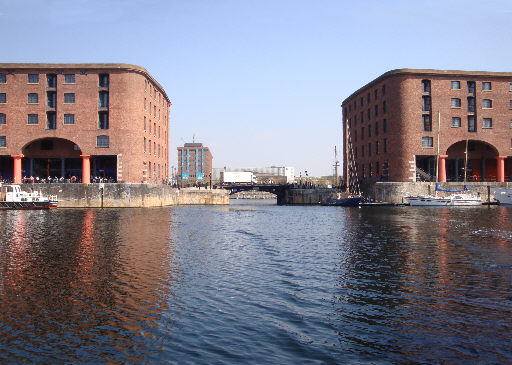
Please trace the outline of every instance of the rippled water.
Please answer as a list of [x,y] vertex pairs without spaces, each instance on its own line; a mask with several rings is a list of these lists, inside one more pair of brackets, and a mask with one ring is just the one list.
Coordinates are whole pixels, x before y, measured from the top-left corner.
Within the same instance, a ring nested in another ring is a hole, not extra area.
[[512,209],[503,207],[449,208],[382,207],[378,208],[308,207],[277,206],[247,201],[224,207],[183,207],[144,209],[0,211],[0,363],[39,362],[251,363],[450,362],[504,363],[512,359]]

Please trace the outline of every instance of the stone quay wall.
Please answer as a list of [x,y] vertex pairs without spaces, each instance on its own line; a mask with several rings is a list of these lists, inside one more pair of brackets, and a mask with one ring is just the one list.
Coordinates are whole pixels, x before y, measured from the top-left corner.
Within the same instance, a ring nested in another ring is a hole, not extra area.
[[286,189],[283,193],[282,197],[278,195],[278,204],[283,205],[316,205],[321,204],[326,202],[329,197],[334,197],[335,193],[335,189],[323,188],[315,188],[313,189]]
[[128,183],[100,184],[22,184],[21,189],[25,191],[39,191],[44,195],[57,195],[59,208],[89,208],[148,207],[155,207],[179,205],[229,205],[229,192],[221,189],[201,189],[193,188],[177,189],[167,185],[153,184],[132,184]]
[[[435,183],[429,182],[378,182],[362,186],[363,194],[378,202],[405,203],[403,197],[409,194],[435,194]],[[469,189],[475,189],[479,192],[483,202],[495,202],[492,192],[492,188],[512,188],[512,183],[482,182],[477,183],[465,183]],[[463,190],[464,182],[449,182],[440,184],[443,188],[451,190]],[[448,193],[439,192],[441,196]]]

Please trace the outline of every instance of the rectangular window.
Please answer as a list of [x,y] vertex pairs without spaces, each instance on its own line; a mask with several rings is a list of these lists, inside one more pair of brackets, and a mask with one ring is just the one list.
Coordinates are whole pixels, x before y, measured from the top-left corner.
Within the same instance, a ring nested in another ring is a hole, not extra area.
[[56,113],[54,112],[47,112],[47,124],[46,129],[51,130],[55,130],[56,128]]
[[38,114],[28,114],[27,124],[38,124]]
[[363,126],[361,129],[361,140],[364,140],[365,133],[365,129]]
[[109,146],[109,136],[103,135],[99,135],[101,136],[97,136],[97,147],[106,148],[110,147]]
[[433,146],[433,137],[422,137],[422,147],[425,148],[432,148]]
[[454,90],[459,90],[461,88],[460,81],[451,81],[451,89]]
[[382,88],[382,94],[385,95],[386,95],[386,85],[383,85]]
[[71,125],[75,124],[75,115],[73,114],[64,114],[64,124],[67,125]]
[[39,75],[37,74],[28,74],[28,83],[35,84],[39,83]]
[[109,86],[109,75],[107,74],[100,74],[99,77],[99,87],[102,88],[108,88]]
[[378,97],[378,89],[375,89],[374,94],[375,99],[379,98]]
[[468,94],[475,94],[476,83],[473,81],[468,81],[467,84]]
[[482,107],[485,108],[492,108],[492,100],[490,99],[483,99],[482,103]]
[[67,104],[71,104],[75,103],[75,94],[73,93],[64,93],[64,103]]
[[68,84],[74,84],[75,82],[75,74],[66,74],[64,75],[65,79],[65,83]]
[[362,117],[360,118],[362,123],[364,122],[364,112],[363,113],[362,111],[360,116]]
[[425,111],[431,111],[431,101],[430,96],[423,96],[422,99],[422,110]]
[[144,117],[144,131],[146,131],[146,117]]
[[[6,83],[6,74],[4,73],[0,73],[0,83]],[[511,92],[512,90],[512,85],[511,87]]]
[[476,127],[475,116],[468,116],[468,132],[476,132]]
[[150,119],[149,122],[149,134],[151,134],[152,123]]
[[0,113],[0,124],[6,124],[6,114],[2,113]]
[[482,128],[492,128],[492,118],[483,118],[483,123]]
[[38,94],[36,93],[29,93],[28,96],[28,103],[31,104],[37,104],[38,102]]
[[99,108],[108,108],[109,106],[109,95],[108,91],[100,91],[99,94]]
[[375,144],[375,154],[378,155],[379,153],[379,141],[376,141]]
[[452,98],[451,101],[451,107],[454,108],[460,108],[461,106],[461,99],[457,98]]
[[425,93],[430,93],[431,89],[431,85],[430,80],[422,80],[422,92]]
[[56,88],[57,80],[57,76],[54,74],[47,74],[47,88]]
[[146,137],[144,137],[144,147],[143,145],[144,149],[144,152],[146,152]]
[[376,104],[375,107],[375,115],[377,118],[379,110],[378,109],[378,104]]
[[0,148],[5,148],[6,146],[6,136],[0,136]]
[[362,96],[360,99],[360,106],[362,107],[364,104],[364,99]]
[[385,133],[387,130],[387,119],[383,119],[383,132]]
[[383,113],[386,113],[387,112],[387,108],[386,101],[383,101],[382,107],[383,111]]
[[[510,83],[510,90],[512,93],[512,83]],[[0,77],[0,83],[1,81],[1,75]],[[5,82],[5,81],[4,80],[4,82]]]
[[423,115],[423,131],[432,131],[432,123],[430,115]]
[[461,118],[459,117],[452,117],[452,128],[460,128],[461,126]]
[[369,125],[368,128],[368,137],[370,138],[372,133],[371,132],[371,125]]
[[487,91],[492,90],[492,87],[491,82],[482,82],[482,89],[483,91]]
[[106,130],[109,129],[109,116],[108,112],[104,111],[100,111],[98,114],[99,118],[98,124],[98,128],[102,130]]
[[468,112],[475,112],[475,97],[469,97],[467,98],[468,104]]
[[371,148],[372,146],[370,142],[368,145],[368,157],[371,157],[372,153],[372,148]]
[[369,92],[367,95],[367,103],[369,104],[371,100],[371,97]]
[[54,91],[48,91],[47,94],[47,107],[50,108],[56,108],[56,92]]
[[379,124],[377,121],[375,124],[375,136],[378,136],[379,134]]
[[361,147],[361,153],[362,157],[365,157],[365,149],[363,144]]
[[512,111],[512,100],[510,100],[510,104],[509,109],[511,109]]

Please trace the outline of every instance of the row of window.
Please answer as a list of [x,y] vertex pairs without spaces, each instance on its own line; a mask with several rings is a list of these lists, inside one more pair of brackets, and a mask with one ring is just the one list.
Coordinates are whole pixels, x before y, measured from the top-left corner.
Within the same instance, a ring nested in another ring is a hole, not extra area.
[[[361,140],[364,140],[366,129],[368,134],[368,138],[372,138],[372,125],[368,125],[367,128],[363,127],[362,126],[360,132]],[[379,122],[375,122],[374,130],[375,136],[379,136],[380,127]],[[382,132],[385,133],[387,132],[387,119],[383,119],[382,124]],[[358,135],[357,130],[354,130],[354,143],[357,143],[358,137]]]
[[150,155],[152,152],[152,145],[153,143],[153,154],[158,157],[165,156],[165,148],[159,144],[155,142],[151,143],[153,142],[149,139],[148,142],[144,136],[144,153],[148,152]]
[[[375,146],[374,152],[375,150],[375,155],[379,155],[380,153],[380,141],[375,141],[374,147]],[[371,157],[372,155],[372,143],[368,143],[367,145],[366,154],[367,152],[367,157]],[[388,145],[387,140],[385,137],[383,140],[382,151],[383,153],[387,153]],[[360,147],[361,157],[365,157],[365,145],[361,145]],[[356,160],[358,157],[358,147],[354,147],[354,156]]]
[[[388,162],[383,162],[382,167],[382,174],[381,174],[379,161],[375,161],[375,177],[379,180],[381,178],[389,179],[388,172]],[[372,179],[373,175],[372,162],[368,163],[368,177]],[[363,163],[362,166],[362,178],[366,180],[366,171],[365,167],[366,167]],[[356,163],[356,171],[358,167]]]
[[[432,121],[430,115],[423,115],[423,131],[430,132],[432,131]],[[471,115],[467,117],[468,125],[468,132],[476,132],[476,120],[475,116]],[[493,128],[493,118],[482,118],[482,128],[486,129]],[[451,126],[453,128],[460,128],[462,125],[461,121],[461,117],[452,117]],[[512,130],[512,118],[510,121],[510,127]]]
[[[98,112],[98,129],[104,130],[109,129],[109,119],[108,112]],[[56,129],[56,112],[47,112],[47,129]],[[75,114],[64,114],[63,125],[75,125]],[[27,114],[27,124],[34,125],[39,124],[39,114]],[[5,113],[0,113],[0,125],[7,123],[7,118]]]
[[[109,146],[109,136],[105,135],[98,135],[97,138],[96,146],[102,148],[108,148]],[[6,136],[0,136],[0,147],[2,148],[6,148],[7,146],[7,141]]]
[[[149,126],[149,134],[153,133],[152,132],[152,124],[153,126],[153,132],[154,136],[160,138],[161,136],[161,126],[159,125],[157,126],[156,122],[152,123],[150,119],[148,124],[147,121],[146,117],[144,117],[144,131],[147,131],[147,126]],[[164,132],[164,138],[167,139],[167,135],[165,129]]]
[[[27,102],[30,104],[39,104],[39,93],[28,93],[27,98]],[[47,92],[48,102],[48,107],[55,107],[56,99],[56,92]],[[75,104],[75,93],[64,93],[64,104]],[[4,104],[8,102],[7,101],[6,93],[0,93],[0,104]],[[107,94],[107,106],[108,104],[108,92]],[[101,97],[100,99],[100,105],[101,103]]]
[[[377,88],[374,91],[374,98],[376,101],[379,97],[379,91],[380,89],[382,93],[382,97],[386,95],[386,85],[382,85],[381,89]],[[348,110],[349,114],[352,110],[352,106],[353,107],[355,111],[357,107],[357,103],[354,99],[353,103],[349,103],[348,106]],[[366,98],[366,103],[369,104],[371,103],[371,92],[368,92]],[[363,107],[365,102],[365,98],[364,97],[360,97],[360,107]]]
[[[98,79],[98,84],[100,88],[109,88],[109,74],[98,74],[99,81]],[[56,88],[57,74],[46,74],[47,84],[47,88]],[[39,74],[28,73],[27,80],[29,84],[39,84]],[[75,84],[75,74],[72,73],[68,74],[64,74],[64,84]],[[7,78],[5,73],[0,73],[0,84],[7,82]]]
[[152,97],[156,99],[157,95],[158,94],[158,100],[159,104],[163,104],[164,100],[164,99],[160,93],[156,93],[158,92],[157,91],[156,87],[151,84],[146,78],[145,81],[145,87],[144,89],[146,93],[149,84],[150,97]]
[[[422,80],[422,93],[431,93],[431,80]],[[474,94],[476,89],[476,81],[467,81],[467,90],[468,94]],[[492,91],[492,82],[481,82],[481,91]],[[461,90],[461,81],[451,81],[451,90]],[[512,82],[510,82],[509,90],[512,92]]]
[[[488,109],[493,108],[493,100],[491,99],[483,99],[482,102],[482,108]],[[461,108],[461,99],[459,98],[451,98],[451,107],[454,108]],[[475,98],[473,97],[469,97],[468,100],[468,108],[472,110],[474,113]],[[510,100],[509,103],[509,109],[511,109],[512,111],[512,100]]]

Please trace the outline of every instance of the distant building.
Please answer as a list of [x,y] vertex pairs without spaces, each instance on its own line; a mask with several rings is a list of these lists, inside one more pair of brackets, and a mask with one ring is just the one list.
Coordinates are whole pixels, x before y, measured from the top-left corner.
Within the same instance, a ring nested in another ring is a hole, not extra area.
[[183,147],[178,147],[178,181],[185,185],[190,184],[208,182],[210,178],[209,176],[212,172],[212,155],[208,147],[204,147],[202,143],[185,143]]
[[293,183],[295,180],[295,176],[294,167],[282,167],[270,166],[272,167],[256,168],[214,168],[213,170],[212,177],[213,181],[220,181],[220,171],[235,172],[243,172],[241,171],[253,172],[256,176],[259,182],[262,182],[272,180],[276,182],[281,181],[287,183]]
[[22,176],[75,178],[89,184],[91,177],[100,177],[112,181],[135,183],[162,183],[168,179],[169,117],[170,100],[161,85],[141,66],[126,64],[53,64],[1,63],[0,68],[0,174],[3,179],[21,183]]
[[342,102],[345,141],[344,146],[344,166],[347,166],[347,155],[351,156],[351,174],[355,174],[359,180],[373,181],[377,180],[398,182],[417,181],[435,181],[437,172],[439,181],[463,181],[465,174],[468,181],[511,181],[512,174],[512,72],[488,72],[400,69],[387,72],[356,91]]

